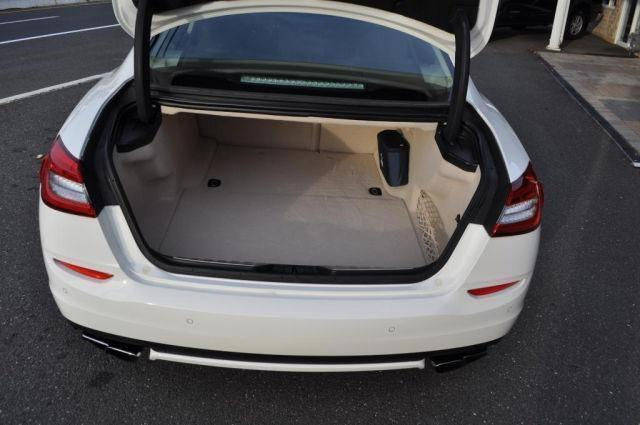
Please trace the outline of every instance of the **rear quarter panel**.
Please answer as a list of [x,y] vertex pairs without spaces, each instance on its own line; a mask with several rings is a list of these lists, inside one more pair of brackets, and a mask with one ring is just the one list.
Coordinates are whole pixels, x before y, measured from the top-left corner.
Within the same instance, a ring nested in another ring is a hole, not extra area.
[[78,159],[82,157],[83,152],[96,121],[104,107],[113,96],[129,81],[133,78],[133,52],[131,51],[120,66],[102,78],[96,85],[91,88],[76,106],[63,125],[59,133],[62,140],[69,153]]
[[506,167],[510,182],[516,181],[525,171],[530,161],[529,157],[516,134],[504,117],[492,103],[480,93],[472,80],[470,80],[467,95],[467,101],[473,106],[492,132],[497,143]]

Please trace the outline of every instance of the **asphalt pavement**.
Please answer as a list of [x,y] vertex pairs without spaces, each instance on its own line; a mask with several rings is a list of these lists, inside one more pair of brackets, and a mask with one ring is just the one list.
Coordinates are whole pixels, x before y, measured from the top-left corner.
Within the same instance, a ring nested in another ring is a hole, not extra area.
[[[142,360],[131,363],[109,356],[79,338],[60,315],[49,292],[39,245],[37,210],[37,154],[45,152],[69,112],[92,84],[84,84],[0,106],[0,423],[313,423],[358,424],[391,423],[406,424],[515,423],[638,423],[640,419],[640,213],[640,170],[634,169],[606,134],[553,78],[524,39],[511,33],[492,42],[472,64],[472,75],[479,88],[502,111],[524,143],[546,188],[546,203],[538,264],[524,311],[512,331],[481,360],[444,375],[430,370],[347,374],[300,374],[229,370]],[[33,17],[60,16],[46,20],[0,25],[0,98],[105,72],[116,66],[131,48],[132,40],[117,27],[4,44],[8,40],[115,23],[109,3],[0,14],[0,23]]]
[[[118,66],[132,47],[133,41],[118,25],[112,11],[111,3],[96,4],[68,7],[57,7],[9,13],[0,13],[0,98],[6,97],[106,72]],[[33,39],[9,43],[5,42],[27,38],[91,28],[103,27],[110,25],[116,26],[56,36]],[[45,17],[49,19],[30,20]],[[21,22],[2,24],[16,21],[26,21]]]

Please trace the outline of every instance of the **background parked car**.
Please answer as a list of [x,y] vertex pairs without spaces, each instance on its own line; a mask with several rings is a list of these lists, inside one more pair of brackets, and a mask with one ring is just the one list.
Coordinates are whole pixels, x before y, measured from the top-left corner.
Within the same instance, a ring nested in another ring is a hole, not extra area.
[[[557,4],[557,0],[504,0],[500,2],[497,14],[495,27],[511,27],[515,29],[523,29],[529,26],[551,25],[554,19],[555,11]],[[589,23],[597,19],[602,10],[602,3],[597,0],[575,0],[571,2],[570,11],[567,20],[565,37],[569,39],[574,39],[579,37],[584,34],[588,27]]]

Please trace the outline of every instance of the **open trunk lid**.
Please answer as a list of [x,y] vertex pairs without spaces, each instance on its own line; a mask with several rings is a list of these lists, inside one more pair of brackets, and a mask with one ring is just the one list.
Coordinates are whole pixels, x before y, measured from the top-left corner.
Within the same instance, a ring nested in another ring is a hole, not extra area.
[[[337,2],[325,0],[154,0],[153,4],[153,16],[150,29],[152,35],[176,26],[207,17],[226,14],[265,12],[290,12],[335,14],[341,16],[382,22],[386,21],[401,30],[410,31],[417,30],[432,36],[434,45],[451,54],[455,51],[455,42],[453,18],[456,11],[463,10],[467,16],[470,23],[470,57],[475,56],[483,49],[489,40],[493,27],[499,0],[440,0],[436,1],[416,0],[357,0]],[[122,28],[130,35],[134,37],[139,0],[113,0],[114,13]],[[397,19],[397,15],[410,19]]]
[[202,19],[239,14],[280,12],[330,15],[362,21],[394,29],[423,40],[455,58],[455,62],[447,115],[440,118],[436,139],[445,159],[460,168],[470,171],[475,170],[477,163],[469,138],[462,123],[469,77],[470,58],[482,50],[488,41],[491,33],[499,0],[455,0],[439,1],[407,0],[357,0],[345,2],[337,2],[325,0],[135,0],[113,0],[115,14],[121,25],[128,33],[134,35],[134,64],[136,99],[138,118],[127,131],[128,139],[124,144],[130,147],[143,146],[150,143],[160,124],[161,118],[160,109],[151,97],[150,82],[150,39],[155,34]]

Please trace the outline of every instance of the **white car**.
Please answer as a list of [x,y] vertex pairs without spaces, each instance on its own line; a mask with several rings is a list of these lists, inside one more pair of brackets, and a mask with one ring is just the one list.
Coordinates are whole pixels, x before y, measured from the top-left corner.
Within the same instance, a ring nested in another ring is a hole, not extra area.
[[115,15],[126,32],[135,36],[134,48],[123,63],[88,92],[64,124],[42,164],[39,218],[42,248],[52,294],[63,316],[82,331],[83,337],[119,355],[223,367],[284,371],[357,371],[433,367],[442,372],[478,358],[510,330],[522,309],[538,251],[543,193],[525,150],[504,118],[469,80],[469,59],[483,49],[491,33],[499,0],[425,2],[292,0],[113,0]]

